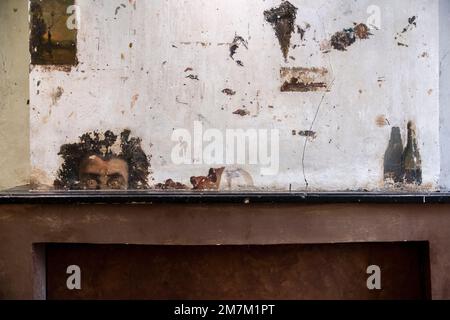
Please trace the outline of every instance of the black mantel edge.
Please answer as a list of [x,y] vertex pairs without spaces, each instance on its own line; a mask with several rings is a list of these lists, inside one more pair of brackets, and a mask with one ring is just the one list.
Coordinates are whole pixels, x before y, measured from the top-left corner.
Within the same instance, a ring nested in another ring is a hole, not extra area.
[[141,191],[139,192],[36,192],[12,193],[0,193],[0,205],[5,204],[141,204],[164,203],[228,203],[241,204],[264,203],[274,204],[291,203],[321,204],[336,203],[369,203],[392,204],[450,204],[450,192],[442,193],[437,192],[429,193],[388,193],[354,192],[316,193],[303,193],[299,192],[281,193],[245,193],[201,192],[149,192]]

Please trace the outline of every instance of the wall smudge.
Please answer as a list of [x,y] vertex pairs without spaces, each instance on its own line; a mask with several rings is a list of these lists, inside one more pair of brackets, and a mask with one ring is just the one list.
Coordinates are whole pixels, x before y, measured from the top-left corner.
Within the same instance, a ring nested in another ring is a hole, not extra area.
[[236,91],[232,90],[233,89],[225,88],[227,89],[223,89],[222,92],[223,93],[227,95],[232,96],[236,94]]
[[409,45],[405,42],[407,42],[405,38],[406,34],[411,30],[417,27],[417,16],[413,16],[409,18],[408,17],[408,22],[407,26],[404,27],[401,32],[398,32],[395,37],[395,40],[397,40],[397,45],[403,47],[409,47]]
[[52,105],[56,105],[61,98],[64,92],[64,89],[61,87],[57,87],[51,95],[52,101]]
[[271,24],[275,31],[276,36],[278,39],[285,60],[287,60],[289,53],[290,43],[292,35],[295,31],[295,25],[296,16],[298,9],[288,1],[284,1],[280,6],[271,9],[264,12],[264,16],[266,21]]
[[328,69],[322,68],[305,68],[301,67],[289,68],[283,67],[280,72],[281,80],[282,81],[281,92],[306,92],[327,91],[329,82],[330,82]]
[[300,136],[309,138],[314,139],[318,138],[317,137],[317,133],[313,131],[309,130],[305,130],[303,131],[299,131],[298,134]]
[[218,190],[220,186],[220,184],[225,167],[221,167],[223,168],[211,168],[209,171],[208,176],[193,177],[192,176],[190,180],[194,190]]
[[345,29],[342,31],[337,32],[332,36],[330,42],[333,49],[340,51],[346,51],[348,47],[355,43],[357,39],[363,40],[369,38],[371,34],[368,26],[362,23],[356,24],[351,28]]
[[250,112],[247,110],[243,109],[239,109],[233,112],[234,115],[238,115],[242,117],[250,115]]
[[245,49],[248,49],[248,42],[242,37],[238,35],[235,35],[235,36],[232,43],[231,44],[229,49],[230,53],[230,57],[233,61],[234,60],[234,56],[241,45],[245,47]]

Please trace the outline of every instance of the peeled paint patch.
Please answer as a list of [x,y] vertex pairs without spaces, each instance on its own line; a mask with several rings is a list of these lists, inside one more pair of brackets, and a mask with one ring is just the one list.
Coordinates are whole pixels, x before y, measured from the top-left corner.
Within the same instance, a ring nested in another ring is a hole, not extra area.
[[289,68],[283,67],[280,72],[281,80],[282,81],[281,92],[305,92],[328,91],[328,87],[330,82],[331,82],[330,75],[327,69],[323,68],[305,68],[301,67]]
[[357,39],[363,40],[369,38],[371,34],[368,26],[362,23],[358,24],[355,24],[355,26],[351,28],[345,29],[342,31],[336,32],[332,37],[330,42],[332,47],[336,50],[342,51],[346,51],[348,47],[355,43]]
[[285,60],[287,60],[289,53],[290,43],[292,35],[295,31],[295,23],[297,11],[298,9],[288,1],[284,1],[279,7],[273,8],[264,12],[264,16],[266,21],[271,24],[274,29],[280,45]]

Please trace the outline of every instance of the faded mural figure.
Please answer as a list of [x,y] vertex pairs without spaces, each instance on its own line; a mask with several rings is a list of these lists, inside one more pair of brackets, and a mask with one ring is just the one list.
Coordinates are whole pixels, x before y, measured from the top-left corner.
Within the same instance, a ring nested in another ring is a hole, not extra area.
[[67,13],[67,9],[74,4],[74,0],[30,0],[30,49],[32,65],[77,65],[77,30],[68,28],[66,24],[69,17]]
[[139,190],[148,188],[148,179],[150,172],[150,158],[146,155],[141,146],[141,139],[130,137],[130,130],[125,130],[120,134],[120,138],[111,131],[106,131],[103,135],[97,132],[84,134],[80,138],[80,142],[76,143],[63,145],[59,153],[64,161],[58,173],[57,179],[54,183],[55,189],[66,190],[125,190],[130,189]]

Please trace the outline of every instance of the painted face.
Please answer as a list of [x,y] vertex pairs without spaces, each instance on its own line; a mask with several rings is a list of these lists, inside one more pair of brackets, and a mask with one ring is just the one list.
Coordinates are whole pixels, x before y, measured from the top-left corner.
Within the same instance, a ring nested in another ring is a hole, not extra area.
[[86,190],[126,190],[128,187],[129,172],[128,174],[128,164],[124,160],[117,158],[113,158],[109,160],[104,160],[100,157],[96,156],[91,156],[83,161],[80,167],[80,179],[82,188]]

